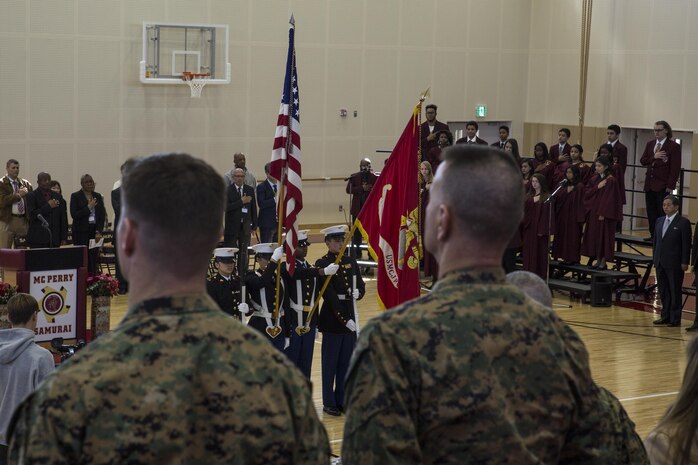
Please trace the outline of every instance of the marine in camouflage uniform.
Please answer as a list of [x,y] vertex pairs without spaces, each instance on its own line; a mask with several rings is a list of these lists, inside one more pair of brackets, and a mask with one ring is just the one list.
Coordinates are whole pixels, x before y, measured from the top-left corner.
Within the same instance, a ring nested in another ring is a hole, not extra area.
[[224,312],[239,320],[242,320],[241,313],[247,313],[248,307],[246,303],[242,302],[241,287],[241,281],[239,277],[234,274],[235,270],[235,253],[239,250],[236,248],[216,248],[214,252],[215,265],[218,271],[215,275],[207,279],[206,287],[208,295],[213,299]]
[[346,418],[342,450],[345,465],[439,464],[518,465],[549,464],[615,464],[618,456],[614,415],[591,376],[587,351],[578,335],[554,313],[506,282],[500,259],[522,216],[524,197],[519,168],[510,156],[492,148],[460,145],[446,149],[431,188],[425,219],[425,245],[439,262],[440,278],[429,295],[407,302],[371,320],[361,334],[346,379]]
[[[339,270],[332,277],[323,295],[323,302],[319,318],[319,330],[323,333],[322,346],[322,384],[323,412],[336,417],[344,411],[344,382],[356,341],[358,329],[358,315],[356,301],[364,297],[365,286],[355,259],[343,254],[339,263]],[[339,225],[322,230],[329,250],[327,254],[316,261],[315,267],[323,268],[335,262],[339,251],[345,239],[346,225]]]
[[[308,315],[315,303],[322,285],[324,276],[335,274],[339,267],[333,263],[323,268],[312,267],[305,259],[310,243],[308,239],[307,230],[300,230],[298,234],[298,243],[295,253],[295,268],[293,276],[289,275],[287,263],[282,264],[282,271],[288,295],[288,322],[290,334],[289,346],[285,351],[286,355],[292,360],[309,380],[310,380],[315,341],[317,333],[317,311],[308,322]],[[303,327],[307,324],[310,331],[301,335],[295,330],[299,327]]]
[[286,301],[284,280],[280,279],[279,296],[280,305],[279,310],[278,326],[282,332],[273,337],[267,332],[267,328],[276,327],[277,323],[272,317],[276,302],[276,269],[283,255],[283,247],[278,247],[272,243],[262,243],[251,247],[255,252],[255,258],[259,266],[257,270],[248,273],[245,280],[249,295],[249,303],[251,315],[248,325],[254,328],[264,335],[277,349],[283,352],[289,342],[290,335],[285,313]]
[[[221,232],[224,192],[223,182],[211,166],[186,154],[158,154],[138,160],[123,176],[122,193],[123,207],[118,234],[121,269],[130,283],[129,308],[121,323],[111,332],[90,343],[55,372],[19,406],[9,433],[9,463],[23,465],[114,464],[329,464],[328,438],[314,408],[310,385],[298,370],[257,332],[224,314],[206,293],[204,276],[212,250]],[[161,200],[166,191],[167,203]]]

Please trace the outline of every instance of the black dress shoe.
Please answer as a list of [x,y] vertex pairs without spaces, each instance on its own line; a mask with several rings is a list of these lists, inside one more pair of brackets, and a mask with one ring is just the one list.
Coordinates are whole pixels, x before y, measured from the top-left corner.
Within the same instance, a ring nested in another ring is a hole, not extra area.
[[339,416],[341,415],[341,411],[338,408],[334,407],[328,407],[324,406],[323,408],[323,412],[329,415],[334,416]]
[[694,324],[691,326],[686,328],[687,333],[688,332],[691,332],[698,331],[698,325]]
[[680,323],[669,323],[668,322],[667,327],[679,327],[681,326]]
[[669,323],[669,321],[661,318],[660,319],[654,320],[653,323],[655,325],[668,325]]

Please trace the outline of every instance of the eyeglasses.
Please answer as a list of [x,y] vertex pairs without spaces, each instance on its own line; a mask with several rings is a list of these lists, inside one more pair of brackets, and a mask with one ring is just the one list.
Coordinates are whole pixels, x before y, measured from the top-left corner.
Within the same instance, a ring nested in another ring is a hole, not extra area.
[[665,128],[654,128],[653,131],[656,132],[661,132],[665,130]]

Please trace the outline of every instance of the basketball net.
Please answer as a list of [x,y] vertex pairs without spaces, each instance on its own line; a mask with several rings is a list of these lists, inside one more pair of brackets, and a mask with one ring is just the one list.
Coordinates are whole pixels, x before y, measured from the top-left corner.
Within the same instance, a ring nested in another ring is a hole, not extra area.
[[204,87],[207,83],[210,76],[209,74],[196,74],[189,72],[182,72],[182,79],[189,85],[191,94],[191,98],[200,98],[202,91]]

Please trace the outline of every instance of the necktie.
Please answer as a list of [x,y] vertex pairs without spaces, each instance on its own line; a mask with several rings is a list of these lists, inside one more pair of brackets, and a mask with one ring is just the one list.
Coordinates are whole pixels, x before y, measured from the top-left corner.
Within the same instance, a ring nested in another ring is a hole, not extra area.
[[[25,213],[25,208],[23,199],[19,199],[17,207],[17,210],[20,215]],[[19,185],[18,181],[12,181],[14,192],[17,193],[19,192]]]
[[243,196],[243,188],[241,187],[238,189],[240,197],[242,198]]
[[275,183],[272,187],[273,187],[273,191],[275,196],[277,195],[277,187]]
[[559,147],[559,154],[562,155],[563,153],[564,147],[565,146],[561,145]]
[[655,153],[659,152],[660,150],[661,152],[662,145],[661,143],[657,143],[655,147]]
[[667,217],[662,231],[662,238],[664,238],[671,222],[669,217]]

